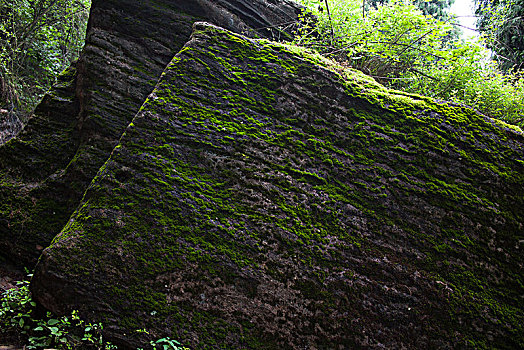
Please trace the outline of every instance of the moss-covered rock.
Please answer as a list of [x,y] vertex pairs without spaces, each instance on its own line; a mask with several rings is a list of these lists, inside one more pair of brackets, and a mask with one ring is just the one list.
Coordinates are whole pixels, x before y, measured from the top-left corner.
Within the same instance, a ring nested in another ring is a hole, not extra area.
[[209,25],[197,24],[191,40],[178,53],[88,189],[78,210],[40,259],[31,287],[38,302],[57,313],[79,308],[85,318],[103,322],[114,342],[130,347],[143,345],[150,337],[170,336],[197,349],[226,348],[230,349],[475,348],[515,349],[524,347],[523,306],[524,134],[462,107],[386,89],[359,73],[347,71],[312,53],[284,45],[244,37]]
[[289,23],[294,21],[299,7],[286,0],[273,1],[259,0],[254,1],[162,0],[135,1],[131,0],[95,0],[92,5],[85,48],[76,66],[63,73],[58,83],[46,96],[21,134],[0,148],[0,261],[7,258],[18,264],[33,264],[41,251],[63,227],[78,204],[86,188],[107,158],[125,129],[155,85],[164,68],[189,38],[192,24],[198,19],[206,19],[235,31],[255,36],[286,36],[291,29]]

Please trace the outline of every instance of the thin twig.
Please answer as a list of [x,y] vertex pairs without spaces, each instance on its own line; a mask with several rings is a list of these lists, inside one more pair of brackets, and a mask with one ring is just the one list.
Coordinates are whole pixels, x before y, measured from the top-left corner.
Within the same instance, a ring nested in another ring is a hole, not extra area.
[[418,74],[435,81],[440,81],[437,78],[430,76],[412,67],[409,67],[408,69]]
[[324,0],[325,2],[326,7],[330,24],[332,44],[334,42],[334,38],[335,36],[334,31],[333,24],[330,11],[329,5],[327,0]]
[[[446,59],[446,58],[435,54],[430,52],[410,45],[411,44],[398,43],[390,41],[385,41],[381,42],[375,41],[370,41],[367,43],[374,44],[380,44],[382,43],[410,48],[429,55],[439,59]],[[354,42],[354,43],[348,45],[342,48],[338,49],[337,50],[325,53],[325,55],[332,55],[338,53],[358,44],[358,42]]]

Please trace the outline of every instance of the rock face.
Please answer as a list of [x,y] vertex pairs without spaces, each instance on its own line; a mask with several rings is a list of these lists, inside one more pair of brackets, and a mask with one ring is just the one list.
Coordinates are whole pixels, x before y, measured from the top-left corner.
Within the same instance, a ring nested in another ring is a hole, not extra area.
[[11,138],[15,137],[22,128],[22,124],[20,120],[16,114],[12,112],[0,108],[0,145],[4,144]]
[[86,44],[77,65],[64,72],[59,81],[37,108],[33,117],[19,136],[0,147],[0,260],[7,259],[19,264],[33,264],[41,251],[62,228],[78,204],[86,188],[107,158],[125,129],[153,88],[165,67],[190,36],[192,24],[197,20],[205,19],[232,30],[253,36],[282,37],[287,35],[300,8],[286,0],[216,0],[161,0],[157,1],[107,0],[93,0]]
[[313,54],[263,40],[254,40],[205,24],[197,24],[191,39],[165,69],[161,79],[90,185],[77,211],[39,260],[32,284],[33,294],[43,306],[58,313],[77,309],[89,320],[102,321],[113,342],[130,348],[143,345],[151,337],[170,336],[195,349],[228,348],[232,349],[487,348],[515,349],[524,347],[523,287],[524,137],[521,133],[464,108],[386,89],[361,74],[343,70]]

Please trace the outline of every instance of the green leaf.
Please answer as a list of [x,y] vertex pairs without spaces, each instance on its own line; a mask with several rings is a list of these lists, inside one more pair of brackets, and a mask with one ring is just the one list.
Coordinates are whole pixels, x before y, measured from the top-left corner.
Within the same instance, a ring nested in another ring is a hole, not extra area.
[[25,319],[21,318],[18,323],[18,324],[21,329],[24,325],[24,320]]
[[48,325],[52,326],[58,324],[59,322],[59,320],[55,319],[49,319],[47,323],[48,323]]
[[43,327],[39,326],[35,328],[34,327],[34,331],[43,331]]

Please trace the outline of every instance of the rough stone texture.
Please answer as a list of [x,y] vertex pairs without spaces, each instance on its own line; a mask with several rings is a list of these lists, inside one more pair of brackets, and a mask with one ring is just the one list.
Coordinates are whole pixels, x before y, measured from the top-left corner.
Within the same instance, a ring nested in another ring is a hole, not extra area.
[[288,0],[216,0],[156,0],[141,1],[127,0],[94,0],[92,6],[86,44],[78,63],[59,78],[59,82],[37,108],[33,117],[19,136],[0,148],[0,260],[8,259],[18,264],[32,264],[43,249],[62,228],[82,197],[83,193],[154,86],[165,67],[190,36],[192,24],[198,19],[206,19],[234,31],[273,38],[288,35],[284,30],[290,30],[299,8]]
[[0,109],[0,146],[7,142],[9,140],[17,135],[22,128],[22,123],[18,117],[15,113],[8,110]]
[[33,294],[44,307],[59,313],[77,309],[89,320],[102,321],[113,342],[130,348],[142,345],[151,337],[170,336],[196,349],[344,349],[367,348],[408,349],[484,348],[515,349],[524,347],[523,310],[524,134],[464,108],[386,89],[361,74],[346,71],[308,52],[261,40],[253,40],[199,23],[190,42],[178,53],[88,189],[77,212],[41,257],[32,282]]

